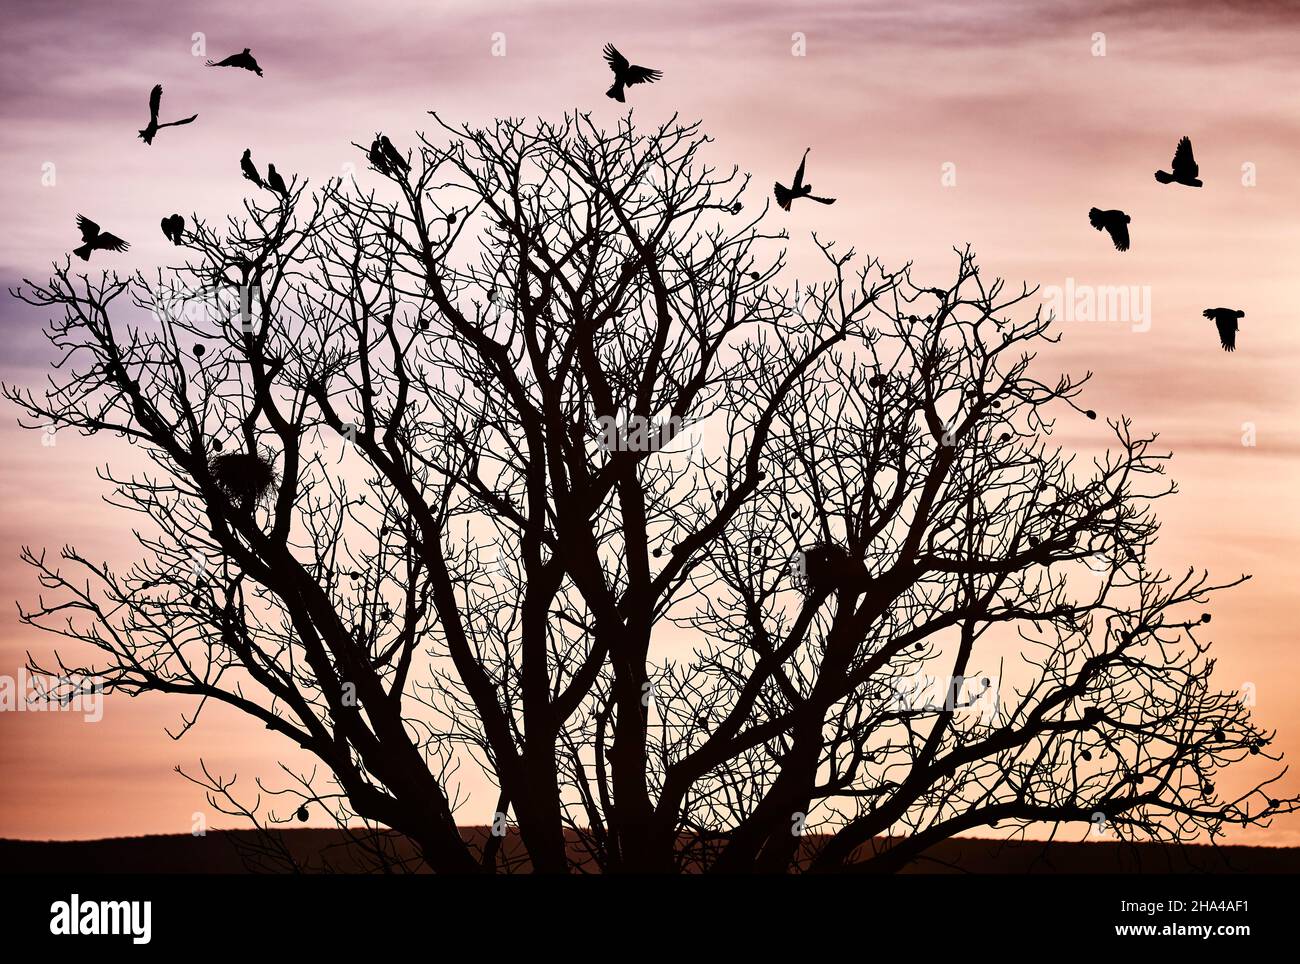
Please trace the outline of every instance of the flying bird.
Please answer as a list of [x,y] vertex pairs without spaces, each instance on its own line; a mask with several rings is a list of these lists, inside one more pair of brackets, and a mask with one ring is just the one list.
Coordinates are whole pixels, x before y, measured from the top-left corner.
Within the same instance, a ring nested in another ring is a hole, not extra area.
[[161,128],[188,124],[197,119],[197,113],[185,119],[159,124],[158,115],[163,88],[161,84],[152,87],[149,104],[150,108],[150,121],[146,128],[139,131],[138,135],[146,145],[151,144],[156,134]]
[[1203,186],[1203,182],[1198,178],[1199,169],[1193,155],[1192,145],[1188,137],[1184,136],[1179,141],[1171,164],[1172,172],[1158,171],[1154,174],[1156,180],[1163,184],[1172,182],[1198,188]]
[[161,220],[161,228],[165,237],[176,245],[181,245],[185,224],[185,219],[179,214],[172,215]]
[[288,193],[287,187],[281,175],[277,172],[273,163],[268,164],[267,184],[272,190],[281,195],[287,197]]
[[246,149],[243,153],[240,164],[244,177],[253,182],[260,188],[265,186],[263,181],[259,173],[251,160],[251,149]]
[[1089,222],[1098,231],[1105,230],[1110,236],[1116,249],[1121,252],[1129,250],[1130,242],[1128,226],[1132,218],[1121,210],[1104,210],[1094,207],[1089,210]]
[[399,171],[404,174],[409,172],[409,163],[394,146],[387,136],[381,134],[378,141],[383,157],[387,164],[392,170]]
[[126,251],[129,247],[129,243],[107,232],[102,232],[97,224],[81,215],[77,215],[77,226],[81,233],[84,244],[74,249],[72,253],[83,260],[88,261],[93,250],[103,250],[117,252]]
[[660,79],[663,75],[662,71],[637,65],[632,65],[611,43],[607,43],[603,51],[604,57],[615,76],[615,82],[606,93],[607,96],[621,103],[625,102],[624,87],[644,83],[652,83]]
[[809,147],[804,153],[794,178],[792,186],[788,189],[778,182],[774,184],[774,191],[777,202],[782,209],[789,211],[793,200],[800,197],[807,197],[811,200],[827,205],[835,203],[835,198],[818,197],[811,194],[812,186],[803,182],[807,152],[811,151]]
[[250,54],[250,48],[245,47],[241,53],[229,56],[218,62],[210,60],[206,61],[206,66],[213,67],[233,67],[245,69],[255,73],[260,77],[264,75],[255,58]]
[[1215,321],[1223,349],[1230,352],[1235,350],[1235,340],[1238,329],[1238,319],[1245,317],[1244,311],[1219,307],[1215,308],[1205,309],[1202,315],[1206,318]]

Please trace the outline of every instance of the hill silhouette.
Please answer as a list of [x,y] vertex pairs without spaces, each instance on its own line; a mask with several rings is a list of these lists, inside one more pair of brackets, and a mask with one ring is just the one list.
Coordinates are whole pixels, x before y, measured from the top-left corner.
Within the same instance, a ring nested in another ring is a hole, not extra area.
[[[1117,873],[1295,873],[1300,871],[1300,848],[1192,845],[1177,847],[1148,843],[1007,841],[978,838],[956,838],[938,844],[903,873],[1062,874]],[[73,841],[37,841],[0,839],[0,872],[28,874],[87,873],[234,874],[283,870],[286,865],[275,866],[266,857],[266,837],[255,831],[211,831],[203,838],[184,834]],[[294,828],[273,834],[295,861],[310,871],[352,873],[374,868],[366,848],[340,829]],[[385,837],[396,859],[416,861],[413,847],[402,837]],[[486,827],[466,828],[466,838],[480,844],[489,831]],[[513,830],[501,848],[507,853],[523,851]],[[810,837],[805,846],[815,848],[817,839]],[[573,858],[581,859],[574,840]],[[876,840],[877,847],[887,846],[888,840]]]

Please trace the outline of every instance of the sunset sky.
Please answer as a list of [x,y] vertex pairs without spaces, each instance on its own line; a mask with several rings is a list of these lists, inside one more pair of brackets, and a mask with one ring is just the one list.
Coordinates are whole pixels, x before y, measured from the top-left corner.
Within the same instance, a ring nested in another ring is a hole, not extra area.
[[[1159,505],[1164,529],[1155,559],[1173,570],[1202,565],[1224,581],[1246,572],[1254,578],[1212,605],[1217,679],[1223,690],[1254,683],[1258,717],[1290,761],[1300,750],[1300,670],[1293,655],[1299,618],[1300,328],[1296,316],[1300,253],[1300,5],[1282,2],[883,2],[571,2],[567,0],[245,4],[44,2],[7,10],[0,164],[0,276],[5,288],[46,274],[78,241],[74,218],[82,213],[131,242],[129,253],[95,256],[90,268],[149,269],[174,256],[157,223],[173,210],[215,221],[238,209],[248,185],[238,174],[241,151],[319,184],[356,166],[358,180],[376,179],[352,145],[385,130],[399,142],[432,127],[431,109],[453,122],[483,123],[495,115],[553,118],[576,109],[612,125],[626,109],[603,95],[611,79],[600,49],[612,41],[634,62],[663,69],[663,81],[628,93],[636,121],[648,125],[678,112],[713,135],[709,159],[754,175],[746,205],[761,206],[774,180],[788,181],[807,146],[809,181],[839,203],[768,215],[789,229],[792,278],[816,265],[810,232],[896,265],[912,260],[917,280],[947,283],[955,267],[954,245],[972,244],[984,273],[1044,286],[1125,285],[1150,292],[1151,322],[1063,321],[1063,343],[1040,360],[1039,374],[1095,372],[1085,399],[1103,420],[1062,427],[1066,446],[1103,442],[1104,419],[1127,415],[1171,450],[1179,494]],[[241,786],[274,772],[287,747],[258,727],[217,711],[180,742],[168,738],[190,705],[153,695],[135,701],[113,696],[95,725],[68,713],[0,713],[0,837],[63,838],[190,832],[193,812],[207,810],[199,790],[172,772],[174,765],[240,775]],[[39,589],[18,548],[75,545],[87,556],[126,564],[137,554],[127,518],[104,507],[96,467],[122,459],[120,441],[19,431],[12,407],[0,415],[0,675],[16,676],[27,655],[51,653],[52,639],[18,625],[13,601],[34,602]],[[0,303],[0,378],[39,389],[51,356],[40,313],[6,297]],[[1191,136],[1205,187],[1199,191],[1155,182],[1181,135]],[[1133,247],[1123,255],[1087,223],[1090,206],[1128,211]],[[153,84],[163,83],[162,120],[199,114],[194,125],[161,131],[152,147],[139,142]],[[1246,310],[1235,354],[1223,353],[1203,309],[1222,305]],[[1240,842],[1300,845],[1300,818],[1233,835]],[[250,46],[266,76],[202,66]],[[480,793],[462,816],[481,823],[494,802]],[[1265,773],[1266,762],[1227,783]]]

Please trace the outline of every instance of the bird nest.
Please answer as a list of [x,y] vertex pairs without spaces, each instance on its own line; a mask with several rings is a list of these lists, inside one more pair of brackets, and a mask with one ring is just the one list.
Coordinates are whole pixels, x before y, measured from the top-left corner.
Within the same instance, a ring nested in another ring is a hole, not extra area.
[[795,584],[806,596],[815,596],[827,591],[832,591],[849,581],[860,582],[868,576],[863,562],[852,557],[844,547],[830,542],[818,541],[809,548],[795,552],[793,571]]
[[249,509],[263,502],[278,484],[278,476],[269,459],[262,454],[228,453],[213,457],[209,463],[209,470],[217,486],[230,501],[241,508]]

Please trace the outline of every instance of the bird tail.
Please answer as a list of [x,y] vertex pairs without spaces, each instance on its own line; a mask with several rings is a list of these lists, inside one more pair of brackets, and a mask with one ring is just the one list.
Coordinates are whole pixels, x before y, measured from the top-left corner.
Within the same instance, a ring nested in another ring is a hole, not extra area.
[[778,204],[783,210],[790,211],[793,196],[792,192],[779,183],[774,184],[774,193]]
[[624,84],[620,81],[613,84],[606,93],[606,96],[616,100],[621,103],[625,103],[624,90]]
[[152,136],[146,128],[142,130],[138,131],[138,135],[144,142],[147,146],[152,143]]
[[89,242],[79,247],[74,249],[72,253],[84,261],[89,261],[90,255],[92,250],[92,246]]
[[1173,175],[1164,171],[1158,171],[1153,175],[1157,181],[1163,184],[1171,183],[1174,179]]
[[1104,227],[1101,210],[1093,206],[1089,212],[1089,222],[1096,230],[1101,231]]

